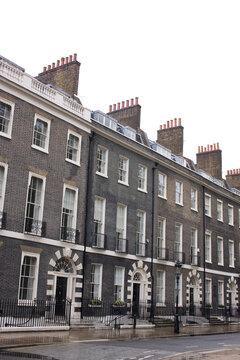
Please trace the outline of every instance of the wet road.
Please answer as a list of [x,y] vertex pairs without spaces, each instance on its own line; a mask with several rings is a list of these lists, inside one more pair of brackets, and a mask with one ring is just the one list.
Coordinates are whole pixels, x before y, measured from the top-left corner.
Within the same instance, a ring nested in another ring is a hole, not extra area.
[[212,335],[179,337],[161,338],[156,339],[120,340],[98,339],[98,341],[94,340],[85,340],[73,339],[66,343],[50,345],[41,345],[29,348],[25,347],[24,348],[11,350],[12,356],[14,352],[21,351],[30,355],[42,355],[61,360],[92,360],[131,360],[135,359],[139,360],[174,359],[240,359],[240,333],[226,334]]

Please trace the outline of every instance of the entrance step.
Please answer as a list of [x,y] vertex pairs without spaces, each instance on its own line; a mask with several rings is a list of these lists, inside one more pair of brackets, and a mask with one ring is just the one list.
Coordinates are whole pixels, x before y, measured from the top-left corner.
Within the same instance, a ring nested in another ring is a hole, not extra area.
[[171,318],[167,317],[154,317],[154,318],[153,322],[156,327],[162,327],[173,326],[174,322],[175,321]]
[[222,324],[225,322],[223,318],[216,316],[211,316],[209,320],[209,323],[213,325],[217,325]]

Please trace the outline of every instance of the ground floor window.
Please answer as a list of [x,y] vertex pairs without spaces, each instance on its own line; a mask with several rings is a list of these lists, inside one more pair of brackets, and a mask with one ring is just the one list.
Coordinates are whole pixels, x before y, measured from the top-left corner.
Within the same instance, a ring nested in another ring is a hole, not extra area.
[[91,269],[91,282],[90,280],[91,288],[91,299],[101,299],[101,292],[102,274],[102,265],[96,264],[92,264]]
[[124,268],[120,267],[115,267],[114,280],[114,301],[121,300],[123,301],[124,299],[123,287],[124,281]]
[[39,255],[37,254],[31,254],[23,253],[22,256],[21,271],[20,275],[19,294],[19,300],[34,300],[37,296],[37,283],[38,271]]
[[165,272],[163,271],[157,271],[157,280],[156,297],[156,302],[159,304],[164,304],[165,302]]

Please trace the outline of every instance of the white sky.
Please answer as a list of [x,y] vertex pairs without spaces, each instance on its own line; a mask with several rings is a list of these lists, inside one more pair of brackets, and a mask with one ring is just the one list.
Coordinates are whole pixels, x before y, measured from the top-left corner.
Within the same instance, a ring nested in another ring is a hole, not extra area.
[[184,155],[194,160],[199,145],[213,144],[219,142],[223,160],[223,176],[230,169],[240,168],[240,162],[238,158],[240,133],[240,53],[239,46],[240,24],[240,0],[84,0],[34,0],[13,0],[1,2],[1,41],[0,54],[25,68],[26,72],[34,76],[41,72],[43,67],[61,58],[76,53],[81,64],[79,94],[84,106],[94,110],[108,111],[109,105],[138,96],[142,111],[142,129],[148,133],[150,139],[156,140],[156,132],[160,124],[165,124],[167,120],[181,117],[184,128]]

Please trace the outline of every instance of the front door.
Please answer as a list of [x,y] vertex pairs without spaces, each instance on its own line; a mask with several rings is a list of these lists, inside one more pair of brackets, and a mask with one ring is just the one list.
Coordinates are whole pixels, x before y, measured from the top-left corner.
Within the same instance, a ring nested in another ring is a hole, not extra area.
[[134,283],[133,286],[133,302],[132,311],[133,315],[134,315],[138,316],[139,314],[139,306],[140,290],[140,284],[136,283]]
[[56,302],[55,315],[59,315],[61,316],[65,315],[65,306],[66,300],[67,282],[67,278],[65,277],[57,277],[56,292]]
[[194,288],[190,288],[190,304],[189,311],[189,315],[195,315],[194,312]]

